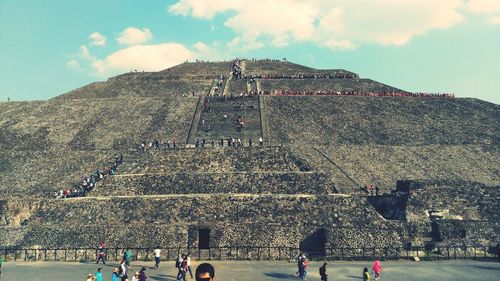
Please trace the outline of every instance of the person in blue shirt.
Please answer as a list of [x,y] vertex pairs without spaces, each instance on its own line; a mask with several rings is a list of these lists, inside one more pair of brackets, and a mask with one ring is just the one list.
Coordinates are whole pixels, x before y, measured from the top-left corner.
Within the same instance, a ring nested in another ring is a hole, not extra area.
[[119,273],[118,274],[119,270],[120,269],[116,268],[113,271],[111,281],[118,281],[120,280]]
[[98,268],[95,274],[96,280],[97,281],[103,281],[102,276],[102,268]]

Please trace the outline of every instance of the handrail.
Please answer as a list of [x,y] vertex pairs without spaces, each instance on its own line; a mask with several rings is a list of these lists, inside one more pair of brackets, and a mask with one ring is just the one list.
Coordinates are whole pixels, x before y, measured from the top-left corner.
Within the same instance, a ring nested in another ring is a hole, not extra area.
[[[161,260],[176,260],[179,255],[190,253],[193,259],[206,260],[275,260],[294,261],[299,253],[304,253],[308,258],[316,260],[357,260],[380,259],[384,260],[397,259],[409,259],[416,257],[425,260],[454,259],[492,259],[496,257],[495,246],[479,245],[473,246],[469,245],[453,246],[438,246],[433,249],[429,249],[424,246],[404,247],[364,247],[360,248],[346,247],[335,247],[312,250],[306,250],[295,247],[279,246],[236,246],[213,247],[206,249],[202,249],[194,247],[161,247]],[[96,260],[98,255],[98,249],[92,248],[0,248],[0,253],[5,261],[87,261]],[[133,260],[149,261],[153,259],[153,248],[135,247],[137,248],[127,248],[132,251]],[[106,260],[113,261],[120,261],[126,248],[105,248]]]

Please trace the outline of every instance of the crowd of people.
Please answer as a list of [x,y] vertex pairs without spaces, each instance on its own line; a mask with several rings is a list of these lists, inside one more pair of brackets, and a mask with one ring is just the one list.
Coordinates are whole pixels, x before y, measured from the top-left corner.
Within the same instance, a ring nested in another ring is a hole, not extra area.
[[[302,253],[300,253],[297,258],[297,271],[295,275],[302,280],[306,280],[306,278],[309,268],[309,261],[306,256]],[[379,260],[375,260],[372,267],[372,271],[375,280],[380,280],[382,268],[381,264]],[[320,281],[328,281],[328,274],[326,273],[326,269],[327,263],[324,263],[319,269]],[[362,274],[362,281],[371,281],[371,275],[367,267],[364,267]]]
[[367,194],[371,196],[378,196],[380,191],[378,186],[373,184],[369,184],[371,185],[365,185],[363,189],[364,189]]
[[187,254],[184,254],[180,255],[176,261],[175,266],[178,270],[177,277],[176,275],[176,280],[181,280],[186,281],[186,276],[189,271],[190,279],[194,278],[193,277],[191,266],[191,262],[190,253]]
[[359,79],[359,76],[357,74],[348,72],[339,72],[331,74],[308,73],[291,75],[283,74],[271,74],[251,75],[244,75],[243,77],[246,79]]
[[[146,281],[148,278],[146,274],[146,268],[144,267],[132,274],[133,270],[131,263],[133,255],[131,249],[126,249],[123,253],[122,258],[118,267],[114,268],[111,277],[111,281]],[[187,274],[189,273],[191,279],[193,279],[193,274],[191,266],[191,262],[190,253],[179,255],[175,262],[175,266],[178,270],[176,280],[181,280],[186,281]],[[203,263],[196,268],[195,277],[197,281],[215,281],[215,269],[211,264]],[[97,251],[97,258],[96,265],[101,261],[105,264],[107,250],[104,242],[100,242]],[[102,269],[100,266],[94,274],[90,273],[86,275],[86,281],[103,281],[103,274]],[[158,270],[161,259],[161,250],[158,245],[153,251],[155,262],[154,268]],[[0,267],[1,265],[1,256],[0,258]]]
[[95,188],[96,184],[100,181],[106,176],[110,175],[114,175],[118,173],[118,168],[123,162],[123,155],[121,155],[117,157],[116,156],[115,160],[108,165],[104,166],[103,169],[98,169],[96,170],[88,176],[82,176],[81,182],[76,184],[72,189],[70,188],[61,189],[55,194],[55,198],[59,199],[61,198],[80,197],[85,196]]
[[[240,138],[234,138],[230,136],[226,139],[222,138],[218,139],[213,139],[209,141],[208,141],[203,138],[196,138],[194,144],[196,148],[213,147],[242,147],[246,146],[250,147],[254,146],[254,142],[250,137],[246,143],[245,140]],[[262,137],[259,137],[258,142],[258,146],[262,146],[264,145],[264,141]]]
[[241,66],[242,60],[240,59],[235,59],[233,62],[231,70],[232,74],[232,78],[235,79],[241,79],[242,77],[242,71]]
[[217,81],[215,82],[214,91],[213,95],[222,96],[223,94],[224,86],[226,82],[225,76],[221,75],[217,78]]
[[433,98],[453,98],[456,96],[451,93],[438,93],[406,92],[390,92],[386,91],[382,92],[371,92],[349,91],[306,91],[284,90],[277,90],[271,91],[265,90],[267,91],[261,91],[257,94],[261,95],[276,96],[358,96],[381,97],[410,97]]
[[146,152],[150,150],[166,150],[173,149],[177,148],[177,143],[176,138],[172,138],[172,140],[156,139],[152,141],[143,141],[140,145],[140,150],[144,152]]

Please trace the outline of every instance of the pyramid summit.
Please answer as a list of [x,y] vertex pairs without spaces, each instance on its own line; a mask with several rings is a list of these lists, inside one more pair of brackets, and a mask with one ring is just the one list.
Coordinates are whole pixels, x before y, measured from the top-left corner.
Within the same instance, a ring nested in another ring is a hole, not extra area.
[[493,245],[499,241],[500,151],[500,106],[476,99],[455,97],[447,93],[414,93],[365,78],[344,69],[319,70],[281,60],[236,60],[223,62],[188,62],[157,72],[131,72],[87,85],[46,101],[0,103],[0,248],[93,248],[103,240],[111,247],[198,249],[200,255],[211,249],[223,258],[242,258],[231,247],[247,247],[246,258],[256,258],[248,249],[266,249],[265,257],[275,259],[289,258],[288,253],[302,251],[320,257],[359,256],[362,249],[373,249],[373,255],[399,256],[404,249],[439,249],[455,245]]

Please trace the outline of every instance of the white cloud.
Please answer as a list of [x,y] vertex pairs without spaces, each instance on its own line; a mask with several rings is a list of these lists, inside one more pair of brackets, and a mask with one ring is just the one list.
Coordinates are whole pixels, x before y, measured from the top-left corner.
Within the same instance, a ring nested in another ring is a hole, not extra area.
[[91,43],[91,45],[98,46],[105,46],[107,38],[103,35],[98,32],[95,32],[90,35],[89,36],[88,38],[92,40]]
[[227,43],[227,46],[232,50],[236,50],[247,51],[257,49],[264,47],[264,43],[258,40],[258,34],[255,34],[249,33],[242,36],[238,36],[234,38],[234,39]]
[[500,0],[472,0],[467,3],[467,7],[471,12],[479,14],[485,17],[487,22],[494,24],[500,24]]
[[117,39],[117,40],[120,44],[127,45],[133,45],[142,44],[147,42],[153,38],[152,34],[149,29],[145,28],[141,29],[133,27],[128,27],[120,33],[120,35]]
[[210,20],[219,14],[230,11],[230,15],[224,24],[238,34],[227,46],[243,49],[255,49],[263,46],[262,39],[266,38],[274,46],[285,46],[294,41],[309,41],[325,47],[336,49],[351,49],[362,44],[403,45],[414,37],[435,29],[445,29],[451,27],[464,19],[460,11],[463,7],[463,0],[374,0],[370,1],[348,0],[312,0],[308,1],[296,0],[255,0],[251,2],[242,0],[215,0],[211,1],[197,0],[180,0],[167,9],[174,14]]
[[203,60],[215,61],[226,60],[230,60],[236,57],[232,53],[222,46],[221,46],[219,42],[213,42],[209,44],[199,41],[193,45],[193,53],[195,58]]
[[78,56],[83,59],[86,60],[93,60],[93,58],[89,51],[88,47],[84,45],[82,45],[81,47],[80,45],[80,50]]
[[213,0],[209,1],[203,0],[181,0],[175,4],[168,7],[168,11],[172,13],[181,15],[186,16],[191,15],[197,18],[211,19],[218,13],[238,8],[242,8],[243,4],[243,1],[237,0]]
[[498,0],[472,0],[468,2],[467,6],[472,12],[481,13],[493,13],[500,12],[500,1]]
[[75,59],[70,59],[67,63],[66,65],[67,67],[72,69],[79,70],[81,69],[80,63]]
[[158,71],[180,63],[186,60],[192,60],[195,58],[195,54],[184,46],[177,43],[162,43],[164,44],[150,45],[135,45],[117,51],[109,55],[105,58],[101,60],[97,59],[92,62],[92,67],[101,75],[109,75],[129,71],[132,69],[136,69],[142,71]]
[[144,44],[129,46],[118,50],[102,58],[97,58],[90,52],[88,47],[84,45],[80,46],[79,52],[75,55],[71,55],[67,63],[67,67],[77,70],[84,71],[88,71],[90,75],[102,77],[107,77],[132,70],[145,71],[159,71],[186,61],[193,61],[197,59],[214,61],[223,60],[229,60],[234,58],[234,54],[229,51],[220,52],[220,49],[226,49],[217,42],[213,42],[209,44],[200,41],[189,47],[173,42],[151,45],[144,45]]

